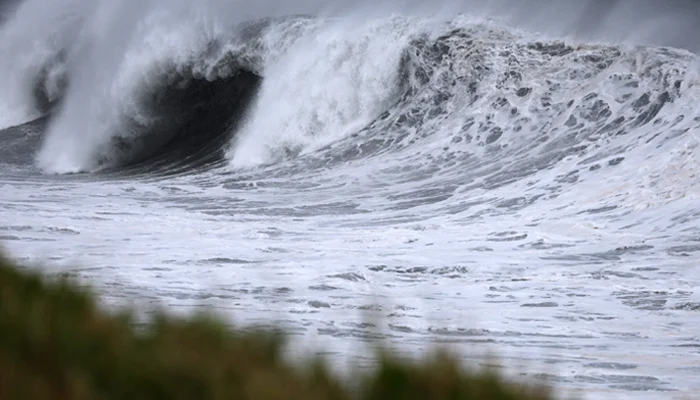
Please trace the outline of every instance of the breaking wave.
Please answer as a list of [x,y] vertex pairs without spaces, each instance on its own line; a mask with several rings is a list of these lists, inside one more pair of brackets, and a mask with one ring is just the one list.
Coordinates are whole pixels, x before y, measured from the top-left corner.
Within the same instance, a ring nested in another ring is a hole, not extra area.
[[[386,153],[403,154],[417,165],[473,165],[472,172],[500,170],[492,186],[523,177],[569,157],[579,157],[581,167],[594,168],[622,157],[626,152],[694,132],[699,126],[700,116],[692,107],[698,97],[697,57],[689,51],[662,47],[554,40],[507,28],[497,22],[462,15],[449,20],[399,15],[361,19],[302,16],[271,17],[225,23],[212,18],[212,10],[178,3],[171,7],[100,4],[78,14],[64,4],[45,27],[29,34],[19,26],[24,14],[33,13],[36,2],[27,2],[3,28],[5,50],[21,56],[14,66],[2,65],[22,78],[5,82],[4,126],[11,126],[43,115],[46,127],[36,161],[44,171],[56,173],[90,171],[137,166],[141,169],[228,165],[239,169],[304,157],[323,165]],[[2,151],[16,155],[19,131],[15,130],[15,146],[5,143]],[[37,42],[32,52],[11,43]]]

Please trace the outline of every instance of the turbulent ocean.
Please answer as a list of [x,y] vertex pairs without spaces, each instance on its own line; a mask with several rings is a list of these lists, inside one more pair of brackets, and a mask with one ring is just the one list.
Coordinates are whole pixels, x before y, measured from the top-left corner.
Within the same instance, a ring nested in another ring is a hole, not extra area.
[[163,308],[173,313],[216,312],[241,325],[278,325],[289,331],[294,352],[322,351],[336,366],[373,363],[369,351],[378,343],[411,357],[435,346],[449,346],[464,355],[465,363],[494,365],[516,377],[549,381],[558,390],[588,399],[679,398],[700,393],[700,59],[700,5],[691,1],[448,1],[213,1],[25,0],[0,7],[0,243],[10,258],[51,275],[69,276],[94,289],[108,307]]

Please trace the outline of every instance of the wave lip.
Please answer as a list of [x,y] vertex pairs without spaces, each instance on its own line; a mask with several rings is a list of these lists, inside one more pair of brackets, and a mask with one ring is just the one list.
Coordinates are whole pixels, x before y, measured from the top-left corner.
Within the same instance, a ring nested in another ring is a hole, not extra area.
[[286,46],[286,51],[266,64],[265,79],[248,117],[230,148],[229,157],[234,168],[245,168],[274,163],[304,154],[309,154],[329,144],[348,137],[363,129],[374,119],[393,106],[400,96],[399,64],[406,47],[421,24],[412,19],[396,17],[367,21],[325,21],[313,27],[311,32],[290,46]]
[[[184,29],[149,28],[141,25],[132,43],[125,44],[122,55],[111,54],[111,50],[100,48],[84,55],[75,69],[68,74],[66,85],[50,123],[46,139],[36,160],[45,171],[62,173],[112,169],[144,162],[155,157],[159,164],[174,163],[176,154],[185,162],[208,163],[222,157],[223,141],[229,138],[235,124],[239,120],[260,83],[261,60],[253,38],[246,44],[235,34],[256,32],[249,24],[242,30],[226,33],[202,31],[195,24]],[[100,70],[101,65],[92,65],[89,61],[105,52],[110,53],[111,62]],[[204,145],[208,146],[206,156],[202,153]],[[54,102],[45,101],[48,109]]]
[[[363,23],[327,20],[305,16],[292,16],[244,23],[228,31],[203,32],[195,28],[148,31],[134,34],[140,41],[125,44],[123,59],[101,70],[82,59],[78,69],[68,74],[65,90],[38,158],[40,166],[46,171],[62,173],[114,169],[137,164],[141,167],[149,163],[174,164],[180,159],[200,164],[217,163],[225,158],[224,147],[236,163],[255,154],[264,160],[282,151],[285,155],[318,142],[328,142],[357,130],[390,105],[396,92],[397,63],[409,36],[409,21],[401,18]],[[99,49],[87,55],[95,57],[105,50]],[[43,99],[48,109],[55,104],[48,99]],[[226,145],[234,135],[238,136],[233,145]],[[174,36],[165,41],[157,35]]]

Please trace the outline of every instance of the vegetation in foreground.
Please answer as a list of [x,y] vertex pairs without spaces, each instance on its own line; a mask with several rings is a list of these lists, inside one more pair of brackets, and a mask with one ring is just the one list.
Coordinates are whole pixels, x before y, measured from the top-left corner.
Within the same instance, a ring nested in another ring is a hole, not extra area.
[[22,271],[0,257],[0,399],[248,399],[252,400],[265,399],[356,399],[379,400],[402,399],[513,399],[542,400],[551,398],[547,388],[508,383],[490,371],[468,372],[450,354],[437,352],[417,362],[402,361],[382,353],[377,368],[357,373],[358,379],[351,384],[335,377],[319,358],[300,365],[283,360],[284,338],[274,332],[234,330],[211,317],[197,316],[188,319],[176,318],[161,314],[145,329],[134,330],[134,314],[130,312],[114,315],[99,309],[94,296],[66,280],[47,280],[35,272]]

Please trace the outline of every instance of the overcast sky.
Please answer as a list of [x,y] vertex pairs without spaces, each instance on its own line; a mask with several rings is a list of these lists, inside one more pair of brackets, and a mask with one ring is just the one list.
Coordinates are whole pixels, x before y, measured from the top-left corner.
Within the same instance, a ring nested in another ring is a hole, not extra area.
[[[620,41],[681,47],[694,51],[700,51],[700,0],[192,0],[203,3],[210,2],[215,3],[228,12],[233,9],[249,18],[284,14],[307,13],[328,9],[357,10],[382,9],[389,12],[396,10],[403,12],[414,10],[419,13],[443,10],[447,16],[454,13],[474,13],[505,18],[514,26],[537,31],[556,37],[569,36],[582,40]],[[23,0],[0,0],[0,13],[7,15],[7,10]],[[55,5],[66,0],[27,0]],[[143,0],[102,0],[111,2],[140,3]]]

